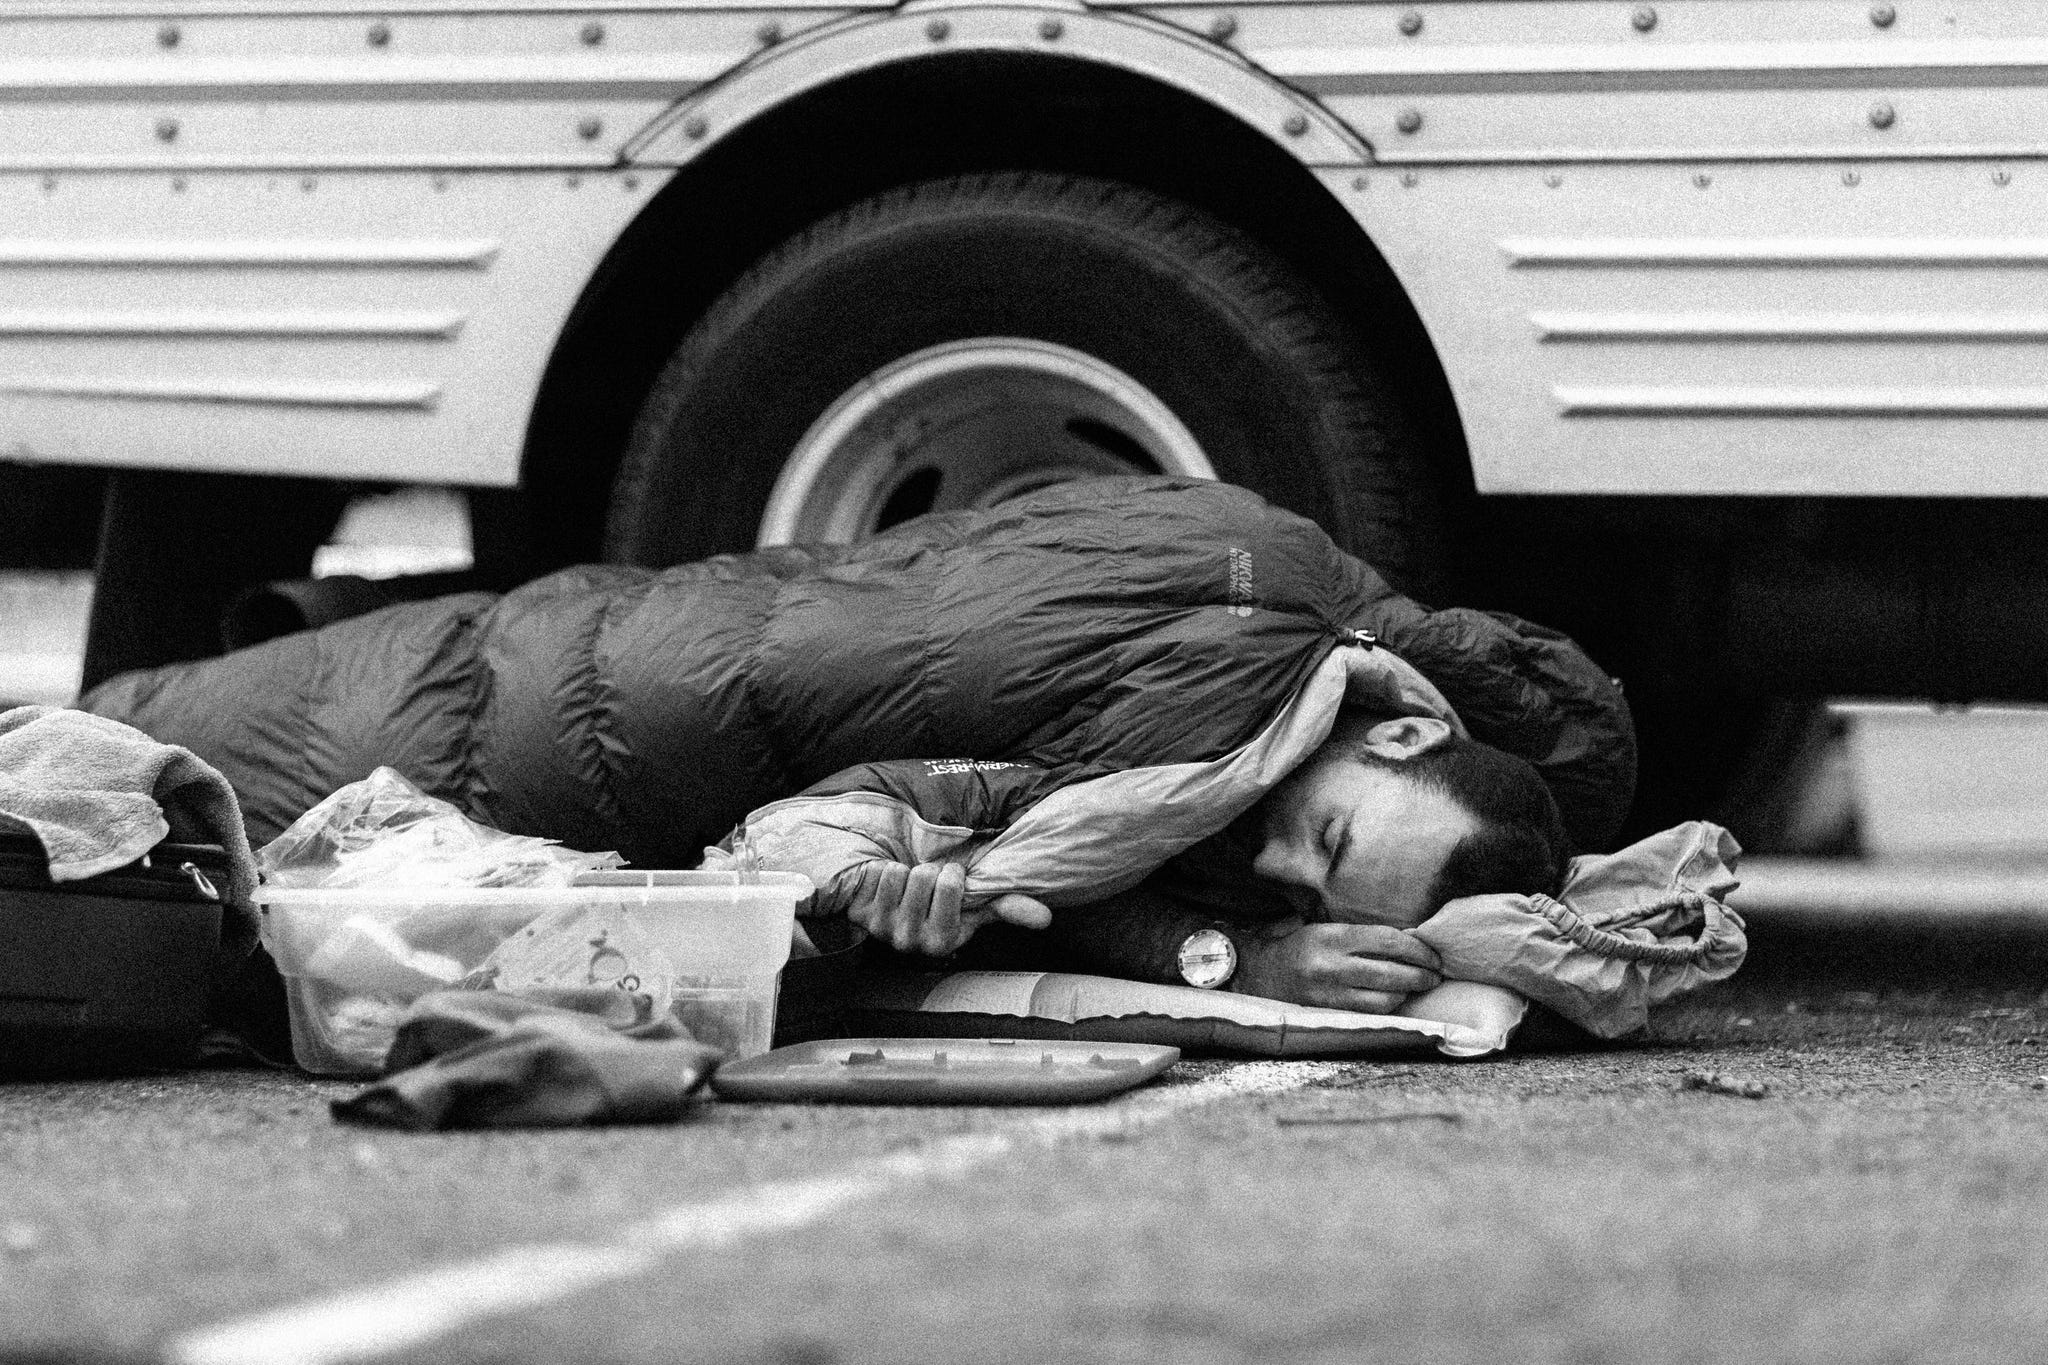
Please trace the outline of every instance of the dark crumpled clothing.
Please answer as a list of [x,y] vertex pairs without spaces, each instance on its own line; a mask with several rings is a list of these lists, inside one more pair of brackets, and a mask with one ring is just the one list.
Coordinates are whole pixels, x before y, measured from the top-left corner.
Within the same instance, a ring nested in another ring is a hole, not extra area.
[[334,1118],[349,1123],[423,1131],[462,1128],[541,1127],[672,1121],[684,1113],[689,1101],[724,1057],[723,1051],[695,1041],[673,1015],[650,1016],[646,997],[602,988],[537,993],[531,997],[484,991],[448,990],[420,997],[400,1024],[381,1080],[355,1096],[332,1104]]

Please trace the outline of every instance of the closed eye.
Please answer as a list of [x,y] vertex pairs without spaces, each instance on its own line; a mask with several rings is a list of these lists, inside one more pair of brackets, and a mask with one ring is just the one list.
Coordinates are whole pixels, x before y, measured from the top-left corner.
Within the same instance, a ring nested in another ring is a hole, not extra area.
[[1352,825],[1346,820],[1342,825],[1342,831],[1331,853],[1325,876],[1326,883],[1335,876],[1343,865],[1351,843]]

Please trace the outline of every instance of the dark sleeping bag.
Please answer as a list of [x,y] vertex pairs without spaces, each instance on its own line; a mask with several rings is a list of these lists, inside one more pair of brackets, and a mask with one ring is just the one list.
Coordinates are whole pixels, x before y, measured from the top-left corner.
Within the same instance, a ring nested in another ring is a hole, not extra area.
[[666,569],[588,566],[553,574],[502,597],[472,594],[398,606],[210,660],[120,676],[90,693],[84,706],[202,755],[234,785],[253,839],[263,843],[328,793],[386,763],[488,824],[592,850],[617,849],[638,866],[690,867],[746,813],[857,765],[904,759],[960,759],[962,780],[1000,783],[994,819],[1008,821],[1062,788],[1135,767],[1214,762],[1259,737],[1340,646],[1375,639],[1439,689],[1473,736],[1530,759],[1545,776],[1580,847],[1606,847],[1631,802],[1635,754],[1628,712],[1613,681],[1565,637],[1506,615],[1463,609],[1432,611],[1402,596],[1308,521],[1225,484],[1147,477],[1063,485],[989,511],[925,516],[853,546],[776,549]]

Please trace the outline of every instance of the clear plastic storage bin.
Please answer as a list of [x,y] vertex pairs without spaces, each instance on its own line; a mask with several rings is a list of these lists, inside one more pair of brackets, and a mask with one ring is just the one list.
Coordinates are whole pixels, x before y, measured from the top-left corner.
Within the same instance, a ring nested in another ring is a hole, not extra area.
[[650,996],[656,1009],[673,1012],[697,1038],[742,1058],[768,1050],[773,1035],[778,975],[790,952],[795,907],[812,889],[807,877],[765,872],[742,884],[731,872],[613,871],[583,874],[571,888],[304,889],[260,887],[262,939],[285,978],[295,1061],[321,1075],[370,1075],[379,1072],[401,1017],[414,998],[438,990],[608,985]]

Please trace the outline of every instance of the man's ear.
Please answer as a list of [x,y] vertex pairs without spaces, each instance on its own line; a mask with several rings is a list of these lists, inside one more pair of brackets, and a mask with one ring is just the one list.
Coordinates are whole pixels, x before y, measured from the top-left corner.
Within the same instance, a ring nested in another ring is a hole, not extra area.
[[1365,733],[1364,748],[1387,759],[1400,760],[1416,757],[1448,741],[1453,733],[1448,723],[1435,717],[1407,716],[1378,722]]

